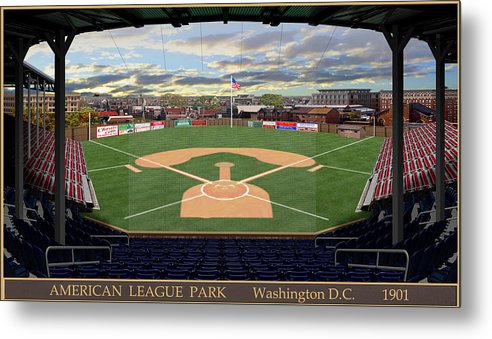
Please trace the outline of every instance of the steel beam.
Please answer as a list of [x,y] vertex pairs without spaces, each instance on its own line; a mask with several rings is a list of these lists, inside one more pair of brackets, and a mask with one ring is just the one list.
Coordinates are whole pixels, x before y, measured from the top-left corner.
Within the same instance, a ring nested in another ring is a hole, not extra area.
[[413,29],[403,33],[398,25],[394,25],[389,28],[384,26],[382,29],[383,33],[392,51],[392,106],[393,110],[392,133],[393,159],[392,157],[392,178],[393,182],[392,189],[392,243],[396,244],[404,239],[403,201],[404,189],[404,182],[403,177],[404,173],[403,160],[404,160],[403,153],[404,148],[403,133],[403,96],[404,86],[403,82],[404,66],[404,49],[413,33]]
[[[439,221],[444,220],[445,216],[445,121],[444,117],[445,105],[445,64],[443,60],[436,60],[436,166],[435,170],[436,176],[436,186],[435,190],[436,206],[436,220]],[[438,51],[441,44],[440,39],[437,40]]]
[[66,215],[65,206],[65,141],[65,57],[75,35],[74,31],[69,34],[65,40],[65,31],[61,30],[56,33],[54,39],[48,37],[47,41],[55,56],[55,87],[54,85],[55,93],[55,241],[63,245],[65,244],[65,219]]
[[28,121],[28,126],[27,130],[28,138],[27,143],[28,141],[28,160],[31,156],[31,97],[30,93],[31,87],[31,81],[32,81],[30,72],[28,72],[27,77],[27,101]]
[[428,41],[429,46],[436,62],[436,156],[436,165],[435,169],[436,179],[435,187],[436,209],[436,220],[441,221],[445,219],[445,116],[445,59],[451,47],[451,43],[445,44],[444,43],[442,34],[437,34],[433,41]]
[[46,135],[46,84],[44,80],[43,81],[43,97],[42,101],[43,113],[43,141]]
[[14,57],[15,63],[15,121],[14,125],[15,133],[14,139],[15,147],[15,162],[14,166],[15,170],[15,196],[16,218],[23,219],[23,213],[24,209],[23,202],[24,178],[24,123],[23,112],[24,108],[23,101],[24,73],[24,69],[23,62],[29,48],[30,40],[26,40],[22,38],[17,38],[14,43],[7,42],[7,44]]
[[[23,219],[23,198],[24,178],[24,174],[23,170],[24,166],[24,149],[23,108],[23,85],[24,81],[23,62],[23,58],[20,60],[16,58],[15,71],[15,194],[16,216],[19,219]],[[22,50],[22,39],[19,39],[19,50]]]
[[39,149],[39,75],[36,80],[36,100],[35,98],[36,104],[36,150]]
[[[63,245],[65,244],[65,157],[65,53],[59,53],[55,55],[55,184],[55,240],[59,243]],[[64,48],[65,37],[63,32],[59,32],[54,41],[62,52]]]

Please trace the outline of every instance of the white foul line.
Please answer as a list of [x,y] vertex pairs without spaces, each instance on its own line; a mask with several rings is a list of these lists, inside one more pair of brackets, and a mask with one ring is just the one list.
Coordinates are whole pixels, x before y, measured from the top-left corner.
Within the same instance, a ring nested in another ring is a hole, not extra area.
[[288,206],[278,203],[265,199],[249,194],[247,194],[247,196],[266,202],[282,207],[288,209],[293,210],[297,212],[312,216],[326,221],[329,221],[329,219],[324,217],[319,216],[315,214],[314,214],[298,209]]
[[202,194],[196,196],[181,200],[171,203],[158,207],[145,211],[135,214],[124,217],[125,220],[135,217],[145,214],[161,209],[178,204],[179,204],[183,202],[191,201],[192,200],[200,197],[204,195]]
[[142,161],[146,161],[159,167],[169,170],[205,183],[210,183],[211,181],[175,168],[168,166],[162,164],[145,158],[146,157],[141,157],[106,145],[90,140],[90,142],[94,143],[107,148],[121,153],[126,155],[137,159],[141,159]]
[[331,169],[342,171],[350,172],[360,174],[367,175],[371,175],[371,173],[348,169],[325,165],[320,165],[320,166]]
[[94,172],[107,170],[112,169],[123,167],[127,166],[125,165],[117,165],[119,166],[114,166],[110,167],[100,168],[96,169],[88,170],[88,172]]
[[293,163],[282,166],[262,173],[256,175],[242,180],[239,182],[244,183],[245,183],[276,172],[280,171],[289,167],[294,166],[303,162],[328,154],[339,150],[350,146],[373,138],[375,137],[369,137],[364,139],[356,141],[340,147],[324,152],[311,157],[300,160]]

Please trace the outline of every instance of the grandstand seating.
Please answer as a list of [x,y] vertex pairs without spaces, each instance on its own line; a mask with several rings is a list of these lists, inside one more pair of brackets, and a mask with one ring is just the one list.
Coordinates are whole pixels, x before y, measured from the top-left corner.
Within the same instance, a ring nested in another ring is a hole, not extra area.
[[[404,181],[405,193],[409,193],[432,189],[435,185],[436,178],[435,171],[436,158],[435,156],[436,148],[435,143],[436,131],[436,127],[435,123],[430,123],[404,133]],[[392,195],[392,138],[386,138],[381,147],[381,150],[371,176],[368,180],[359,204],[358,209],[367,208],[376,201],[387,199]],[[458,133],[456,127],[452,124],[446,121],[445,128],[445,183],[450,184],[455,183],[457,179],[458,155]]]
[[[410,256],[407,281],[419,281],[428,277],[430,281],[456,281],[455,264],[448,262],[456,251],[457,242],[455,230],[448,231],[447,222],[429,222],[431,209],[433,205],[432,192],[407,202],[406,207],[408,221],[405,227],[405,239],[393,247],[391,243],[391,227],[385,209],[375,209],[367,220],[325,233],[319,236],[358,238],[338,242],[334,247],[318,241],[319,246],[314,246],[313,240],[283,239],[258,239],[236,238],[232,239],[204,238],[131,238],[129,244],[121,243],[112,246],[112,262],[93,252],[99,263],[79,265],[68,265],[50,268],[50,276],[59,278],[82,277],[89,278],[235,280],[340,281],[403,281],[403,272],[384,268],[361,268],[351,267],[351,263],[358,262],[375,263],[371,255],[346,255],[339,260],[339,264],[334,263],[335,251],[340,248],[394,248],[407,250]],[[52,203],[48,200],[38,199],[28,192],[25,196],[25,203],[34,210],[28,220],[18,220],[13,217],[12,209],[7,209],[11,223],[9,227],[5,226],[5,247],[12,257],[6,258],[5,274],[9,276],[25,276],[30,273],[35,276],[46,276],[45,251],[48,246],[56,245],[52,220]],[[124,235],[124,233],[81,217],[77,205],[70,205],[67,217],[67,245],[110,246],[106,240],[92,237],[90,235]],[[388,266],[399,266],[403,261],[397,256],[382,256],[381,261]],[[450,205],[456,205],[456,194],[452,188],[447,189],[447,200]],[[4,194],[6,203],[13,198],[13,189],[7,187]],[[64,261],[63,255],[53,255],[49,260]],[[79,253],[76,258],[83,260],[87,254]],[[410,217],[415,209],[420,213],[414,218]],[[451,268],[442,267],[447,263]]]
[[[24,169],[25,183],[35,189],[53,195],[55,190],[55,179],[54,175],[55,167],[55,140],[54,133],[48,130],[39,129],[35,126],[31,124],[31,154],[29,157],[28,146],[28,126],[26,122],[24,125],[24,154],[25,164]],[[95,194],[87,178],[87,170],[82,146],[80,142],[67,138],[65,140],[65,160],[66,198],[71,201],[92,205]]]

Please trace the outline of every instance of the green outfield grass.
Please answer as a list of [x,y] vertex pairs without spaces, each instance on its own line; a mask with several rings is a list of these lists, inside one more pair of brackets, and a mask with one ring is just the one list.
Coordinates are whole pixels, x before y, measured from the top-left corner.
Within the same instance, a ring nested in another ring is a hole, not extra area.
[[[279,150],[301,154],[310,157],[333,150],[337,150],[315,158],[316,165],[327,165],[316,172],[308,172],[306,168],[287,168],[249,182],[267,191],[273,204],[273,219],[209,218],[181,218],[179,202],[187,189],[200,183],[196,180],[162,168],[142,168],[136,165],[134,157],[89,141],[83,143],[90,178],[92,179],[101,209],[86,214],[91,217],[128,230],[139,231],[165,231],[258,232],[314,232],[368,216],[364,213],[355,213],[355,209],[366,181],[375,163],[383,138],[366,138],[361,141],[341,138],[331,133],[313,133],[241,127],[210,126],[206,127],[173,128],[95,140],[96,142],[138,157],[169,150],[197,147],[253,147]],[[232,180],[241,180],[277,167],[246,156],[227,153],[218,153],[193,159],[174,167],[209,180],[218,180],[218,170],[213,164],[223,161],[233,162],[235,166],[231,170]],[[169,204],[173,205],[128,219],[124,218]],[[126,168],[127,163],[141,169],[142,173],[135,173]],[[111,169],[104,168],[119,166]]]

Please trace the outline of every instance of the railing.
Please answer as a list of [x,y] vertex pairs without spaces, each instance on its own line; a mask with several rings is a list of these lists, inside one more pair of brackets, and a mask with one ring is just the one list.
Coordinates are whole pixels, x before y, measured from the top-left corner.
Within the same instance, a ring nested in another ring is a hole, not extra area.
[[[126,245],[128,245],[130,244],[130,240],[129,236],[125,234],[126,235],[90,235],[91,238],[107,239],[118,238],[126,238]],[[121,244],[117,243],[111,243],[108,241],[109,242],[111,246],[118,246]]]
[[[340,240],[337,244],[345,240],[358,240],[358,237],[318,237],[316,238],[315,239],[315,243],[314,241],[315,248],[318,247],[317,241],[320,240]],[[325,246],[325,248],[335,248],[336,246],[336,245],[334,246]]]
[[[47,272],[47,276],[50,277],[50,267],[53,267],[69,265],[99,264],[100,260],[76,261],[75,258],[75,250],[108,250],[109,255],[108,261],[111,262],[112,254],[111,246],[48,246],[45,252],[45,257]],[[71,250],[71,255],[72,261],[63,262],[49,263],[49,252],[52,250]]]
[[[409,255],[407,251],[403,249],[337,249],[335,253],[334,261],[336,266],[338,263],[338,252],[365,253],[376,253],[376,265],[366,264],[360,264],[348,263],[347,265],[350,267],[369,268],[386,269],[404,272],[404,281],[406,281],[409,264]],[[406,262],[405,267],[399,266],[391,266],[379,265],[380,253],[397,254],[402,254],[406,257]]]
[[[417,216],[417,218],[421,216],[421,215],[428,214],[436,212],[436,210],[434,209],[432,210],[420,212]],[[456,208],[459,206],[453,206],[445,208],[445,210],[451,210]]]
[[[435,220],[431,220],[433,221],[422,222],[418,224],[421,225],[425,225],[433,223],[434,223],[438,222]],[[456,220],[459,218],[457,217],[452,217],[450,218],[444,219],[445,221],[449,221]]]
[[[23,208],[24,209],[30,211],[32,211],[39,215],[38,211],[34,209],[26,207],[25,205]],[[6,203],[4,203],[4,206],[11,207],[15,208],[16,206],[12,204]]]

